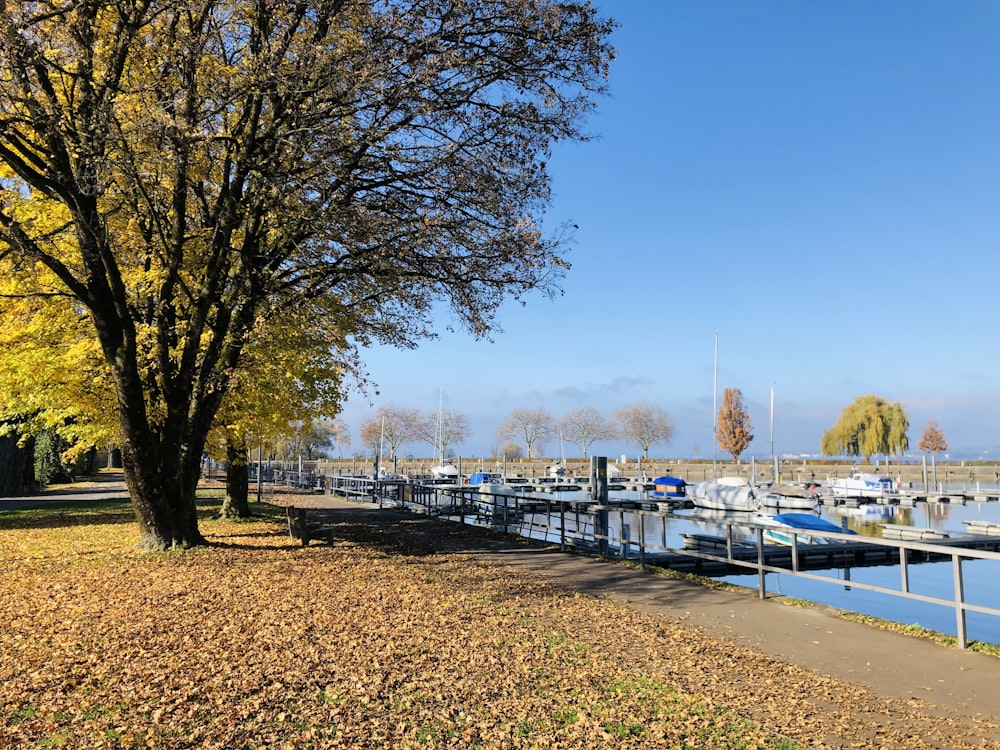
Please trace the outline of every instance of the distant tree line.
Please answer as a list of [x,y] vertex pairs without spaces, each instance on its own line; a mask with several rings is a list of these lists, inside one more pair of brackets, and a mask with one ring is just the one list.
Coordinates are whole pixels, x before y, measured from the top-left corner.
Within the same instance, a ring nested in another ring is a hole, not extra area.
[[[565,443],[575,445],[586,459],[594,443],[614,440],[627,439],[638,445],[644,458],[648,458],[650,448],[656,444],[669,444],[675,436],[676,428],[670,415],[660,407],[646,402],[616,410],[610,415],[605,415],[592,407],[582,407],[562,416],[557,416],[547,409],[523,407],[512,410],[497,429],[492,454],[498,458],[538,458],[546,446],[557,440],[561,451]],[[414,443],[428,444],[436,456],[446,457],[472,434],[466,414],[443,407],[436,412],[395,405],[378,407],[374,415],[363,420],[360,426],[360,438],[366,454],[392,460],[399,456],[404,446]]]

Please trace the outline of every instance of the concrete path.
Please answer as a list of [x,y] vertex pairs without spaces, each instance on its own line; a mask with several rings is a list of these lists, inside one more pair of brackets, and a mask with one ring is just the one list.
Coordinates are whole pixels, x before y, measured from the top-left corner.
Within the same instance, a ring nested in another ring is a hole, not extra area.
[[31,496],[8,498],[0,497],[0,511],[17,510],[58,504],[109,499],[121,499],[129,497],[122,472],[103,472],[95,478],[89,478],[75,483],[58,485]]

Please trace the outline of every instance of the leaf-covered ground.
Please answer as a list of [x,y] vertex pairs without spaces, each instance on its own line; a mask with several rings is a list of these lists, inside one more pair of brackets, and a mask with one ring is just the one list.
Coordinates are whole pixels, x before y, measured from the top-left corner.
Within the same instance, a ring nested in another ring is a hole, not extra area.
[[925,715],[919,705],[887,701],[860,688],[775,662],[743,648],[713,641],[698,631],[643,614],[606,600],[568,594],[525,573],[477,562],[454,542],[454,529],[388,515],[336,516],[339,544],[303,547],[291,541],[279,515],[241,523],[208,519],[213,509],[206,506],[203,530],[213,547],[154,556],[133,551],[137,536],[127,504],[104,503],[89,511],[28,511],[0,514],[0,748],[590,748],[995,747],[944,715]]

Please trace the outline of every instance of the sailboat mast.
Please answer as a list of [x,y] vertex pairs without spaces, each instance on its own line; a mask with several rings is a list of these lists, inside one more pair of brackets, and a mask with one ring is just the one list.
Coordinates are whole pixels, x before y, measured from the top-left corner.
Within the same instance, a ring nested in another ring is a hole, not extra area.
[[384,429],[385,417],[383,413],[381,423],[380,440],[377,460],[376,465],[375,477],[377,480],[381,468],[384,448]]
[[770,393],[770,449],[772,464],[774,461],[775,453],[774,452],[774,386],[772,385]]
[[436,431],[436,439],[439,456],[439,465],[443,466],[444,464],[442,439],[443,435],[443,427],[442,423],[443,417],[443,386],[439,392],[439,407]]
[[718,332],[716,329],[715,334],[715,347],[713,377],[713,479],[717,479],[717,459],[718,437],[718,432],[717,385],[718,353]]

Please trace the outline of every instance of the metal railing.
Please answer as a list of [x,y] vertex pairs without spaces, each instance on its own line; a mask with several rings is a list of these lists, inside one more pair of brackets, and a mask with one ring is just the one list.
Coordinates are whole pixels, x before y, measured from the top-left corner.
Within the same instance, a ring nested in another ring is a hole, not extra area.
[[[900,575],[898,588],[852,580],[850,587],[954,609],[957,639],[960,649],[968,648],[966,616],[971,611],[998,618],[1000,608],[971,603],[964,597],[963,562],[970,560],[1000,561],[1000,551],[954,546],[956,539],[943,543],[863,537],[833,532],[787,530],[796,539],[800,534],[827,539],[831,544],[782,546],[780,555],[774,554],[778,545],[764,544],[766,524],[713,518],[724,530],[719,550],[670,547],[666,531],[668,518],[691,522],[692,518],[671,511],[643,509],[640,503],[600,504],[534,496],[494,495],[478,492],[473,488],[436,488],[428,485],[417,491],[394,488],[392,497],[380,492],[375,482],[367,495],[382,505],[387,502],[466,523],[475,522],[507,532],[559,544],[564,551],[571,548],[605,556],[637,561],[641,568],[663,561],[665,555],[695,558],[757,573],[759,598],[766,598],[765,573],[789,574],[813,581],[844,586],[844,581],[811,572],[800,563],[810,550],[824,550],[873,548],[899,565]],[[951,562],[952,595],[950,599],[918,593],[910,587],[910,565],[932,559]],[[738,535],[751,530],[752,544],[740,543]],[[791,561],[788,566],[773,563],[775,557]],[[638,528],[633,531],[625,515],[633,517]],[[657,527],[662,531],[659,539],[648,538]],[[987,546],[1000,547],[1000,539]]]
[[[778,545],[764,543],[767,524],[714,518],[712,523],[725,529],[717,549],[677,548],[667,543],[667,520],[691,521],[695,519],[672,511],[647,509],[650,501],[626,501],[606,504],[549,497],[490,494],[473,487],[439,486],[355,476],[325,476],[320,482],[313,474],[303,484],[383,507],[397,507],[459,522],[488,526],[508,533],[558,544],[563,551],[570,549],[637,562],[641,568],[657,564],[669,566],[668,557],[700,560],[757,573],[758,598],[766,599],[765,573],[788,574],[812,581],[843,586],[845,581],[814,573],[800,562],[815,551],[870,549],[899,568],[899,587],[892,587],[852,580],[849,587],[954,609],[957,641],[961,650],[968,647],[966,616],[969,611],[1000,618],[1000,608],[966,602],[962,563],[971,560],[1000,561],[1000,551],[956,545],[963,542],[954,538],[943,542],[877,538],[811,530],[785,530],[796,539],[800,534],[827,539],[831,544],[797,544],[779,547],[784,553],[775,555]],[[916,593],[910,587],[910,566],[930,560],[951,561],[951,598]],[[980,537],[980,545],[1000,550],[1000,538],[987,542]],[[825,565],[826,569],[865,565],[857,562]],[[748,544],[738,537],[750,530],[754,541]],[[648,538],[657,526],[661,532],[659,539]],[[635,517],[635,534],[625,515]],[[299,478],[288,471],[285,481]],[[775,564],[774,559],[788,560],[788,564]]]

